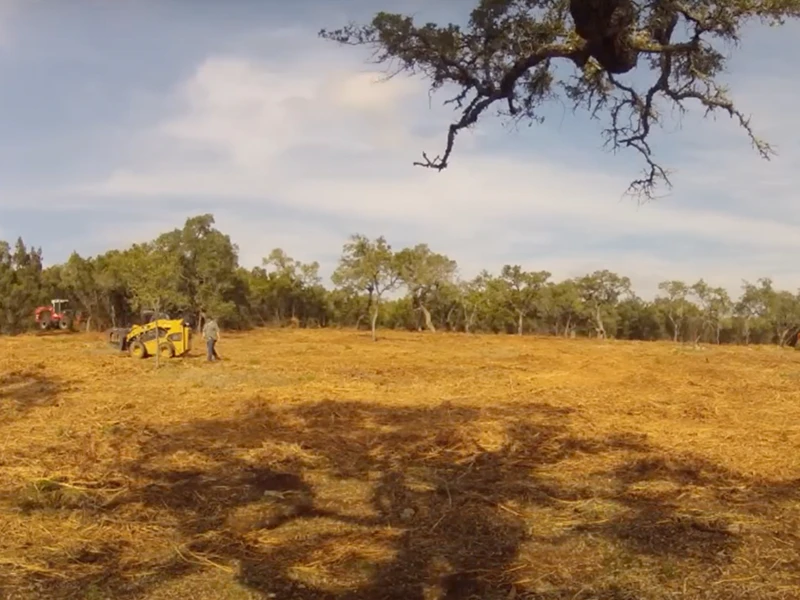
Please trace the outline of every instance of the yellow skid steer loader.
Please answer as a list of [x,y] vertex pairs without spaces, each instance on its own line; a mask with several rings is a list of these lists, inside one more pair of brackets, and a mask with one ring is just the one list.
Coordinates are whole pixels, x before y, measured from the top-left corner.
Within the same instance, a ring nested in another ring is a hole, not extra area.
[[111,346],[123,352],[127,351],[133,357],[142,359],[155,355],[158,351],[160,358],[170,358],[187,354],[191,350],[192,330],[188,323],[182,319],[169,319],[167,315],[160,315],[168,318],[154,318],[143,324],[127,328],[115,328],[107,331],[107,340]]

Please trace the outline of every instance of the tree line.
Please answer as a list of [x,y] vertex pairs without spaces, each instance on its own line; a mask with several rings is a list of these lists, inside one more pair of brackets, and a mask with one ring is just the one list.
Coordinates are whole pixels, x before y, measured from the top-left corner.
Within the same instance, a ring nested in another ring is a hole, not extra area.
[[67,298],[80,316],[81,327],[91,331],[132,324],[147,309],[180,315],[198,326],[211,314],[226,328],[241,329],[263,326],[370,328],[374,338],[378,328],[414,330],[535,334],[699,343],[794,344],[800,324],[800,294],[774,288],[770,278],[744,283],[738,299],[702,279],[693,283],[674,280],[660,283],[658,296],[651,302],[637,296],[628,277],[606,270],[556,282],[548,271],[529,271],[518,265],[505,265],[496,274],[484,270],[472,279],[460,279],[456,261],[421,244],[395,251],[383,236],[372,239],[356,233],[343,246],[340,261],[331,278],[333,287],[324,287],[317,262],[298,262],[280,249],[273,249],[258,267],[247,269],[239,265],[238,249],[229,236],[216,229],[213,215],[189,217],[182,228],[161,234],[152,241],[86,258],[74,253],[63,263],[44,268],[41,248],[28,247],[21,238],[13,245],[0,241],[0,333],[15,334],[35,328],[34,309],[54,298]]

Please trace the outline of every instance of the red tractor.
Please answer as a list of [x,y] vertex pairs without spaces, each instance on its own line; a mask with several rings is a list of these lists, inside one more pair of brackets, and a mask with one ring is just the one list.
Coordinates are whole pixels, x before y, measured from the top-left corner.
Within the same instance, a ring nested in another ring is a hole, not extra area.
[[38,325],[41,330],[55,329],[70,330],[72,326],[74,318],[73,312],[65,308],[69,301],[65,299],[51,299],[51,306],[41,306],[36,308],[35,313],[35,319]]

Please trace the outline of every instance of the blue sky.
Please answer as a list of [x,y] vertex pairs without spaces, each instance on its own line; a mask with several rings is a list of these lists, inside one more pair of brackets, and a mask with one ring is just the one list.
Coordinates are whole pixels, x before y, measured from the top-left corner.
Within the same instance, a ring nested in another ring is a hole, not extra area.
[[[704,122],[697,113],[682,117],[657,136],[657,155],[673,170],[675,187],[667,198],[641,206],[621,195],[641,166],[634,155],[604,153],[596,124],[551,105],[545,125],[511,131],[491,119],[460,139],[450,169],[440,174],[410,166],[422,151],[439,152],[451,112],[428,100],[424,81],[400,78],[382,84],[363,53],[318,40],[318,29],[366,19],[382,6],[367,0],[307,1],[286,4],[252,0],[216,1],[0,0],[0,239],[23,238],[43,249],[48,263],[63,260],[73,250],[89,255],[145,239],[182,224],[187,216],[209,211],[240,246],[242,262],[251,267],[276,246],[301,260],[318,260],[328,275],[348,234],[385,235],[395,247],[424,242],[458,260],[464,277],[509,263],[551,271],[558,279],[605,267],[630,276],[641,295],[651,296],[659,280],[701,278],[736,292],[742,278],[773,277],[778,285],[794,290],[800,285],[800,204],[796,200],[800,148],[793,57],[800,49],[800,28],[795,23],[780,29],[751,28],[731,61],[730,89],[741,107],[753,116],[754,125],[781,153],[771,162],[762,161],[727,117]],[[470,3],[442,1],[432,13],[421,0],[392,1],[390,9],[434,19],[462,19]]]

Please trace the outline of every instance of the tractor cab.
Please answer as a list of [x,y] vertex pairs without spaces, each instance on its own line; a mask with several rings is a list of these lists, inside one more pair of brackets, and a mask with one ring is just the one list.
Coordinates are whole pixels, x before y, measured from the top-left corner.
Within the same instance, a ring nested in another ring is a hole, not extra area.
[[147,324],[157,320],[172,320],[169,314],[165,312],[158,312],[152,309],[146,309],[141,312],[141,324]]
[[51,299],[51,305],[53,309],[56,314],[64,314],[62,313],[68,309],[66,308],[69,303],[68,299]]

